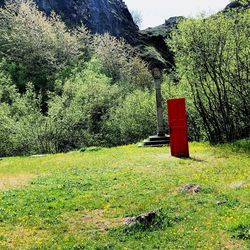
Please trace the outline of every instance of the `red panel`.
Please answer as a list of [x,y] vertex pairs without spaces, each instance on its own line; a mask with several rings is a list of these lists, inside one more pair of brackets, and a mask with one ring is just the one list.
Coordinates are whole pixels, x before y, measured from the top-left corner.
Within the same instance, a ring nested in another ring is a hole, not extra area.
[[185,100],[186,99],[183,98],[179,99],[172,99],[167,101],[168,107],[168,118],[170,133],[170,139],[171,155],[177,157],[189,157],[188,136],[187,128],[186,109]]

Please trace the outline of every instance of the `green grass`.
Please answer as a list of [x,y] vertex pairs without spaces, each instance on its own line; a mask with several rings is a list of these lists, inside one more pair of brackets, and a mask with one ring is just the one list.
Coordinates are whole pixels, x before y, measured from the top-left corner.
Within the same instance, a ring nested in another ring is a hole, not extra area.
[[[110,149],[102,149],[98,151],[74,152],[65,154],[49,155],[42,157],[27,157],[3,158],[0,163],[0,249],[250,249],[250,194],[249,190],[250,174],[250,153],[247,141],[240,144],[213,147],[206,144],[193,143],[190,145],[191,159],[179,159],[170,157],[168,148],[138,148],[132,145]],[[151,225],[138,225],[130,226],[124,225],[124,218],[137,215],[157,209],[159,215],[156,222]],[[184,184],[199,184],[203,190],[196,194],[189,194],[182,191]],[[218,205],[219,200],[222,204]]]

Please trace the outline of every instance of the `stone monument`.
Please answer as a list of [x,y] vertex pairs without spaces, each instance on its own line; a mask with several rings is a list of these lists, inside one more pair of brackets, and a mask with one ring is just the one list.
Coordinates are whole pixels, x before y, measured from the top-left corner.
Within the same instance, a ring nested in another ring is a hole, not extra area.
[[161,92],[161,85],[163,78],[162,69],[157,67],[153,67],[151,71],[154,79],[156,94],[156,104],[157,124],[157,135],[150,136],[148,139],[143,142],[144,147],[145,146],[151,146],[158,147],[162,146],[167,145],[170,143],[170,137],[166,134],[163,117],[162,95]]

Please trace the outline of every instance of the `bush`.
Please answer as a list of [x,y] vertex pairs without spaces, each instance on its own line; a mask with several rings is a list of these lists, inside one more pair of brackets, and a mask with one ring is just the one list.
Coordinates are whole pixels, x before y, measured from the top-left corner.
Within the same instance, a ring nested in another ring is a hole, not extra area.
[[[162,85],[162,93],[164,98],[164,102],[163,107],[165,108],[167,99],[178,98],[185,98],[186,100],[187,124],[188,122],[188,134],[189,140],[194,141],[203,141],[207,140],[206,134],[203,125],[202,120],[195,106],[194,105],[192,96],[192,92],[189,85],[184,81],[181,81],[179,84],[175,83],[175,77],[176,77],[174,72],[172,72],[165,76],[165,77],[164,81]],[[165,109],[165,117],[167,117],[167,110]],[[167,124],[167,118],[165,123]]]
[[120,102],[118,106],[113,108],[110,114],[110,117],[107,122],[106,125],[108,129],[110,144],[116,145],[123,144],[134,143],[151,135],[156,132],[156,125],[155,96],[153,92],[147,91],[136,90],[128,95],[125,99]]
[[[17,1],[8,1],[4,8],[0,8],[0,138],[0,156],[6,156],[63,152],[78,148],[97,146],[109,146],[129,142],[133,142],[149,133],[155,125],[154,97],[148,90],[152,87],[152,78],[146,65],[132,48],[124,42],[108,35],[91,37],[84,27],[68,29],[56,14],[52,13],[49,17],[38,10],[35,4],[30,0],[19,0]],[[119,125],[120,114],[125,125]],[[131,126],[131,131],[127,133],[128,129],[126,125]],[[126,111],[123,110],[124,103]]]
[[50,94],[50,99],[48,102],[48,111],[46,115],[42,114],[40,109],[41,101],[41,97],[36,95],[32,84],[27,84],[25,93],[20,94],[17,89],[8,76],[0,71],[1,80],[0,81],[0,135],[2,139],[0,142],[0,155],[5,156],[34,154],[63,152],[78,148],[97,146],[109,146],[133,142],[145,137],[152,133],[155,129],[155,99],[154,94],[149,91],[136,90],[131,94],[127,96],[124,92],[124,88],[112,83],[112,80],[102,73],[102,66],[94,57],[89,63],[85,64],[84,69],[76,68],[73,72],[72,76],[64,83],[58,80],[56,84],[57,88],[56,92]]
[[177,31],[173,32],[170,43],[176,55],[176,63],[178,72],[182,82],[190,89],[194,105],[202,120],[202,125],[210,142],[217,143],[230,142],[237,139],[248,137],[250,133],[250,104],[249,77],[250,61],[249,54],[250,46],[249,41],[250,19],[250,10],[242,12],[232,12],[214,15],[206,19],[194,19],[186,20],[180,23]]
[[152,76],[148,70],[145,62],[140,59],[135,50],[129,45],[124,41],[111,36],[107,34],[95,36],[93,42],[93,53],[100,61],[102,65],[103,73],[112,79],[112,83],[118,83],[123,86],[125,91],[129,92],[137,88],[143,89],[148,88],[152,88]]
[[79,60],[84,58],[88,37],[88,33],[85,28],[81,27],[77,29],[70,31],[68,29],[58,16],[53,13],[48,17],[37,9],[36,4],[29,0],[21,0],[7,2],[4,8],[0,8],[0,54],[1,58],[5,58],[8,65],[6,67],[12,75],[13,80],[21,92],[25,92],[25,86],[28,81],[33,82],[36,90],[41,91],[46,95],[45,91],[53,89],[53,83],[55,75],[58,71],[63,70],[68,65],[73,64]]
[[22,155],[36,153],[40,152],[40,147],[38,138],[39,136],[39,128],[42,126],[44,118],[40,111],[39,105],[40,107],[39,99],[36,98],[32,85],[28,84],[26,93],[22,95],[18,93],[14,85],[6,77],[7,82],[0,81],[0,150],[0,156],[7,156]]
[[120,94],[120,89],[116,86],[112,86],[109,79],[105,75],[93,72],[91,66],[83,71],[78,73],[67,81],[64,86],[62,96],[54,96],[49,103],[49,109],[47,121],[50,125],[50,131],[47,135],[53,142],[57,151],[63,151],[76,148],[101,145],[105,145],[105,138],[107,137],[104,124],[109,115],[109,111],[113,106],[117,105]]

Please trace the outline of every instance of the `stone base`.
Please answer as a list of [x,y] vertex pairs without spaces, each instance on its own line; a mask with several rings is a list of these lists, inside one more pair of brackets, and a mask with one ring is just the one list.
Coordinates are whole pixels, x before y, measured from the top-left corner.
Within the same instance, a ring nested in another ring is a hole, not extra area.
[[170,144],[170,137],[169,135],[161,136],[156,135],[154,136],[150,136],[148,139],[144,140],[143,145],[143,146],[148,147],[160,147],[165,146]]

